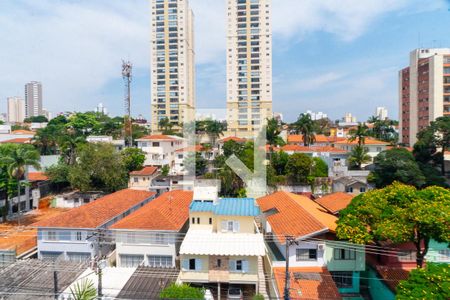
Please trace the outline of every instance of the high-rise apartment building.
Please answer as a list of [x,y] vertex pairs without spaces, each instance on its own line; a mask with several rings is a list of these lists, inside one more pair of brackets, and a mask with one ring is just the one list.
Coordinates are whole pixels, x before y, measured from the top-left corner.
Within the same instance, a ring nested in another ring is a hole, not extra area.
[[227,0],[227,6],[227,117],[228,129],[231,133],[241,136],[251,136],[272,114],[272,42],[271,19],[271,0]]
[[39,82],[35,81],[31,81],[25,85],[25,99],[26,117],[37,116],[42,115],[42,84]]
[[416,135],[433,121],[437,118],[446,115],[450,115],[450,48],[431,48],[429,49],[416,49],[410,53],[410,65],[399,72],[399,118],[400,142],[412,146],[417,140]]
[[193,120],[195,116],[194,112],[195,104],[195,76],[194,51],[193,13],[189,6],[188,0],[152,0],[151,37],[151,60],[152,72],[151,76],[152,80],[151,97],[151,129],[158,132],[158,125],[160,120],[166,118],[173,124],[178,124]]
[[379,118],[381,120],[386,120],[388,117],[388,110],[384,107],[376,107],[375,114],[375,116]]
[[25,102],[23,98],[21,97],[16,96],[14,97],[8,97],[7,100],[7,121],[10,123],[20,123],[24,121],[25,117]]

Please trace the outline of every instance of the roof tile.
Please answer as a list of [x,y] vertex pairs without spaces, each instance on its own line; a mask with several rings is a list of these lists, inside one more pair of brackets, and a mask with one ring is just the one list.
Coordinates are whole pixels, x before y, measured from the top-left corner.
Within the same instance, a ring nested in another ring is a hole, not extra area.
[[337,192],[322,197],[318,199],[315,201],[330,212],[334,214],[347,207],[351,202],[354,196],[350,194],[342,192]]

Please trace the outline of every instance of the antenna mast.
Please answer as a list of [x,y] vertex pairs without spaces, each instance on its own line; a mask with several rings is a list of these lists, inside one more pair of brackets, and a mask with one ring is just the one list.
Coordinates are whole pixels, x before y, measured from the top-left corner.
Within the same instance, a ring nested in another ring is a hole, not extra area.
[[133,143],[132,138],[132,131],[131,108],[131,91],[132,69],[132,65],[130,61],[126,61],[122,60],[122,76],[125,83],[125,93],[124,102],[125,114],[124,119],[125,135],[124,133],[125,145],[127,147],[132,147]]

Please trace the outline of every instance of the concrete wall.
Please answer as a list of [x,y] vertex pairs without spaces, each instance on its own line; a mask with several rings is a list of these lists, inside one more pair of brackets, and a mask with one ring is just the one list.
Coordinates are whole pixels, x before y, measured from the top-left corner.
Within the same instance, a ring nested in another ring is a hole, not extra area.
[[[38,229],[37,243],[38,251],[38,258],[42,260],[42,252],[52,252],[61,253],[63,259],[68,260],[68,252],[85,253],[89,253],[93,257],[95,256],[98,250],[93,242],[94,241],[86,240],[87,237],[92,234],[92,231],[80,229],[67,230],[55,229]],[[57,240],[49,240],[48,235],[48,231],[56,232]],[[77,232],[80,232],[82,236],[81,240],[76,240]]]

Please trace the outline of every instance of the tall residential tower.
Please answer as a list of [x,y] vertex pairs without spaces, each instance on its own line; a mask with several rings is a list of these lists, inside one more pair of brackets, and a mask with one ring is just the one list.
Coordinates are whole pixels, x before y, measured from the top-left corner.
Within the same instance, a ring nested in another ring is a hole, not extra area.
[[16,97],[8,97],[7,100],[7,121],[10,123],[20,123],[24,121],[25,117],[25,102],[22,97],[14,96]]
[[25,111],[26,117],[29,117],[42,115],[42,86],[41,82],[33,81],[31,81],[25,85]]
[[272,51],[271,10],[270,0],[227,0],[227,6],[227,116],[228,130],[233,134],[244,137],[253,135],[254,130],[258,130],[263,122],[272,116]]
[[151,97],[151,128],[153,132],[158,131],[158,125],[160,120],[166,118],[173,124],[178,124],[189,121],[194,120],[195,96],[195,81],[194,48],[193,15],[192,11],[189,6],[188,0],[152,0],[151,37],[151,60],[152,72],[151,76],[152,80]]
[[416,134],[426,127],[437,118],[446,115],[450,115],[450,48],[432,48],[430,49],[416,49],[410,53],[410,65],[399,72],[399,118],[400,142],[412,146],[417,141]]

